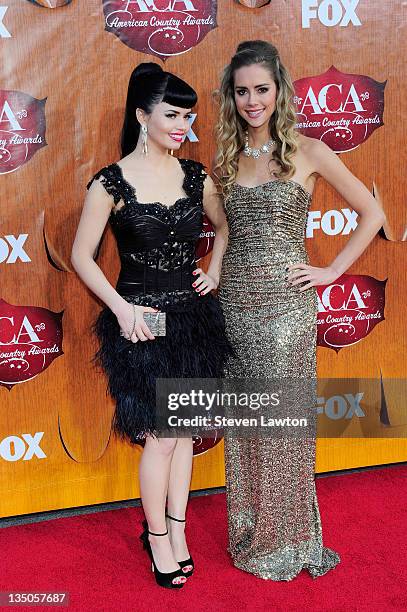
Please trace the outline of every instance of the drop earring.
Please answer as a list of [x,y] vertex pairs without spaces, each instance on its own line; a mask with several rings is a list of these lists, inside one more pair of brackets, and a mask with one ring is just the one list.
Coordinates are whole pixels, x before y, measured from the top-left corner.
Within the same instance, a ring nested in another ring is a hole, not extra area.
[[148,133],[147,126],[143,124],[141,127],[142,144],[142,148],[144,156],[147,156],[148,154],[148,143],[147,145]]

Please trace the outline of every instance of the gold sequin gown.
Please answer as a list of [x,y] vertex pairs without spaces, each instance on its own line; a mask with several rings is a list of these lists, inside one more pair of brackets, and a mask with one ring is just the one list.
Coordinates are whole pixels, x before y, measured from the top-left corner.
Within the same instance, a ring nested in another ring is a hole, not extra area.
[[[236,353],[228,359],[224,378],[268,378],[304,376],[311,378],[316,376],[316,329],[317,297],[314,288],[301,292],[286,282],[286,265],[298,262],[309,263],[304,244],[306,222],[311,196],[301,185],[293,181],[274,180],[255,187],[245,187],[235,183],[225,201],[225,210],[229,225],[229,242],[225,253],[219,287],[219,295],[226,322],[226,332]],[[340,562],[339,554],[322,545],[322,531],[314,478],[315,456],[315,438],[232,437],[225,431],[226,488],[228,513],[229,551],[235,566],[264,579],[291,580],[304,568],[314,577],[324,574]]]

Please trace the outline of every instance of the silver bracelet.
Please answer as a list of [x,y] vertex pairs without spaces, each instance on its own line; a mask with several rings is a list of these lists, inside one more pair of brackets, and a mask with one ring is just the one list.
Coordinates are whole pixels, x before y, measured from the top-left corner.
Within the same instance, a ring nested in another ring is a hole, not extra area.
[[134,321],[133,328],[130,334],[129,338],[130,340],[132,336],[135,331],[136,323],[136,306],[137,305],[133,304],[134,314]]

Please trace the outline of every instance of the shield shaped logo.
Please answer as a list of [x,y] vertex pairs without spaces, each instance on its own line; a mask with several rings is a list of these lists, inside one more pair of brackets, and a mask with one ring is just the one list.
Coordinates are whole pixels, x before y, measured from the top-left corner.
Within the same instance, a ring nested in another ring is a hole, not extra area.
[[374,131],[383,125],[384,99],[384,93],[386,82],[382,83],[376,81],[368,76],[343,73],[332,66],[328,71],[320,75],[299,79],[294,83],[295,91],[294,101],[297,108],[297,128],[307,136],[324,141],[334,152],[339,153],[351,151],[367,140]]
[[45,108],[46,98],[39,100],[24,92],[13,90],[0,90],[0,113],[2,121],[0,131],[0,174],[8,173],[16,170],[31,159],[38,150],[46,145],[45,134],[46,129]]
[[170,57],[184,54],[201,42],[208,32],[217,27],[217,0],[102,0],[105,20],[105,29],[114,34],[125,44],[134,50],[157,56],[164,60]]

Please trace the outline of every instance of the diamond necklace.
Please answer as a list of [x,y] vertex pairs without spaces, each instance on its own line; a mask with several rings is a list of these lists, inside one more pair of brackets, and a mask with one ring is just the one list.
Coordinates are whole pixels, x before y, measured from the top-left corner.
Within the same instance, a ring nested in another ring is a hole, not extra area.
[[248,130],[245,133],[245,144],[243,152],[246,157],[252,157],[256,159],[260,157],[263,154],[270,153],[272,146],[277,143],[271,138],[267,143],[263,144],[260,148],[255,148],[249,147],[249,143]]

